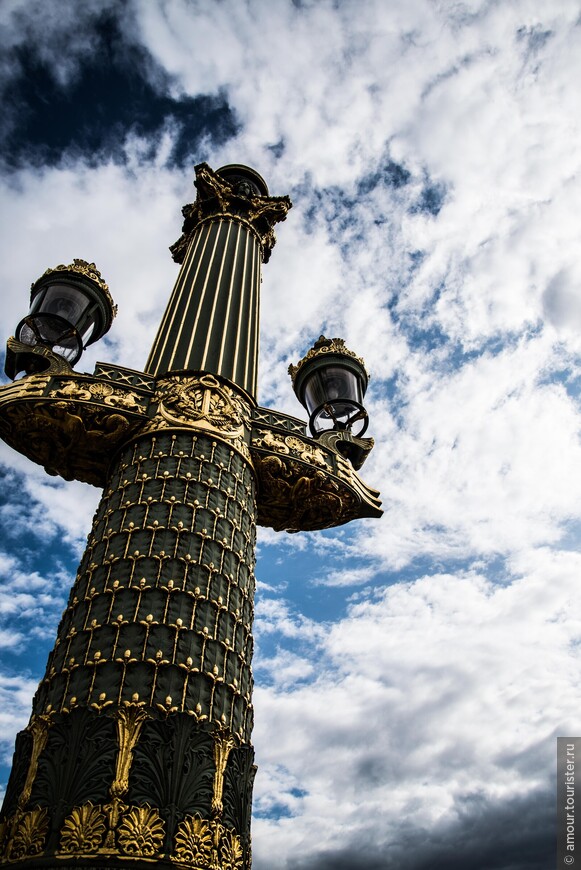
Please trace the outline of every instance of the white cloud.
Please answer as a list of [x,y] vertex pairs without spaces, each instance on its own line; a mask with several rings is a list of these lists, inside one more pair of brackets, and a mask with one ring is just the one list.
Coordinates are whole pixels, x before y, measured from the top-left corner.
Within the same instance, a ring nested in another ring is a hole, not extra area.
[[[556,734],[570,733],[577,722],[569,700],[578,693],[578,644],[581,633],[581,610],[575,603],[580,562],[578,554],[537,549],[522,557],[500,587],[476,572],[426,576],[409,583],[399,583],[352,607],[348,617],[329,628],[325,639],[312,648],[322,676],[314,683],[285,690],[257,689],[255,742],[261,767],[257,783],[258,801],[265,815],[268,801],[287,800],[291,786],[304,796],[292,805],[292,818],[257,820],[258,841],[255,850],[256,868],[293,866],[285,856],[292,855],[298,866],[326,850],[371,836],[374,843],[397,843],[397,827],[411,813],[436,831],[457,815],[457,801],[479,793],[493,803],[515,793],[532,795],[552,770]],[[285,771],[286,787],[279,782],[277,763]],[[405,866],[405,861],[394,860],[394,867]]]

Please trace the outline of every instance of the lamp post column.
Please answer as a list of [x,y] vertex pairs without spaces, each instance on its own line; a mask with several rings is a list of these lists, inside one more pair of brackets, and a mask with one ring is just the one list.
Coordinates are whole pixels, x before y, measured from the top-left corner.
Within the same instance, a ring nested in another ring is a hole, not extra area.
[[[103,495],[43,679],[35,696],[30,723],[17,737],[12,771],[0,817],[0,862],[37,870],[59,868],[119,868],[149,864],[193,870],[251,870],[250,821],[253,776],[251,675],[255,524],[281,531],[318,530],[381,514],[379,494],[356,475],[374,442],[352,433],[352,424],[367,425],[362,401],[367,379],[363,364],[339,339],[320,339],[292,371],[297,392],[311,414],[311,438],[303,421],[255,403],[260,265],[268,259],[274,242],[273,227],[290,209],[288,197],[270,197],[261,176],[244,166],[229,166],[215,172],[203,163],[196,167],[197,201],[185,207],[183,234],[171,250],[182,268],[144,373],[98,362],[92,376],[71,370],[84,342],[104,335],[115,309],[96,265],[81,260],[49,270],[33,287],[30,312],[8,343],[6,371],[15,381],[0,387],[0,437],[50,473],[103,487]],[[80,314],[72,319],[70,302],[76,300]]]
[[3,809],[5,860],[39,866],[56,859],[91,866],[148,860],[206,870],[246,870],[251,866],[250,820],[253,777],[251,674],[256,520],[256,483],[250,448],[256,379],[260,260],[275,242],[271,227],[291,208],[289,198],[270,198],[261,177],[245,167],[226,167],[222,176],[203,165],[196,168],[198,199],[185,209],[184,235],[172,250],[183,266],[142,379],[152,390],[147,419],[121,444],[108,472],[103,494],[43,681],[35,695],[31,723],[18,739],[11,779]]

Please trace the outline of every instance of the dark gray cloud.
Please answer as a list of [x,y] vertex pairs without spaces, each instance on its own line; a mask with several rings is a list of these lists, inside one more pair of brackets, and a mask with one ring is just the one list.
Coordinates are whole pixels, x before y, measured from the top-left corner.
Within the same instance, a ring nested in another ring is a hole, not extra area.
[[[69,44],[74,45],[79,25],[65,22],[52,52],[34,38],[5,47],[1,64],[4,120],[0,137],[3,147],[5,165],[13,169],[26,164],[57,165],[64,155],[83,158],[89,162],[111,159],[122,161],[127,137],[131,134],[142,139],[145,147],[144,158],[153,158],[163,133],[169,133],[174,141],[168,164],[179,166],[195,163],[210,145],[220,145],[238,131],[238,123],[224,93],[192,96],[180,95],[171,78],[153,59],[143,46],[131,40],[131,26],[119,16],[121,6],[85,20],[86,50],[81,54],[67,54]],[[24,33],[31,30],[23,8],[20,12]],[[62,66],[62,53],[69,59],[68,66]]]
[[289,870],[467,870],[547,870],[554,860],[555,841],[554,794],[547,790],[539,790],[525,796],[514,796],[507,800],[493,802],[480,795],[465,796],[456,808],[458,816],[454,823],[429,829],[423,826],[421,818],[402,819],[397,842],[381,844],[381,831],[372,829],[370,824],[367,840],[342,850],[321,854],[314,858],[291,861]]

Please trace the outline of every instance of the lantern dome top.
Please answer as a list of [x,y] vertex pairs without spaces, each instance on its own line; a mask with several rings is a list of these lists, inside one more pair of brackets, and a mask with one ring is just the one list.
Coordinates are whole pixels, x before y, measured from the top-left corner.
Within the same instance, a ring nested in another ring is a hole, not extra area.
[[266,197],[269,196],[269,190],[265,180],[257,171],[252,168],[242,164],[227,164],[217,169],[215,173],[233,185],[235,185],[246,182],[250,184],[252,194]]
[[306,363],[317,358],[331,355],[335,356],[350,357],[360,365],[367,380],[369,380],[369,375],[365,367],[365,362],[352,351],[346,347],[344,339],[338,338],[334,338],[328,339],[322,334],[301,360],[295,365],[291,364],[288,369],[293,385],[294,385],[298,374]]
[[106,334],[119,308],[114,302],[108,286],[94,262],[90,263],[80,258],[75,258],[72,263],[67,265],[61,264],[46,270],[31,286],[31,304],[39,289],[49,283],[54,282],[55,279],[64,278],[74,279],[78,278],[85,279],[96,289],[101,299],[105,316],[102,333]]

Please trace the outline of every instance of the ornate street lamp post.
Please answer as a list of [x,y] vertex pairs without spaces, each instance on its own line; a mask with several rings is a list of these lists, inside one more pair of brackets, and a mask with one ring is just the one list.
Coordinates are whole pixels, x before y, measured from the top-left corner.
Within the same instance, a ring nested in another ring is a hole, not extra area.
[[362,363],[337,339],[321,339],[293,371],[294,384],[311,417],[311,438],[300,420],[256,405],[260,269],[274,246],[274,225],[285,218],[291,204],[288,197],[270,197],[264,180],[247,166],[228,166],[214,172],[203,163],[196,167],[197,201],[184,207],[184,233],[171,250],[181,269],[144,372],[98,363],[92,376],[71,370],[85,345],[105,334],[116,312],[107,287],[94,265],[81,260],[50,270],[32,286],[31,310],[8,343],[6,371],[16,381],[0,388],[0,436],[53,475],[90,482],[104,490],[47,668],[34,699],[30,725],[17,736],[13,767],[0,820],[2,861],[24,867],[124,867],[150,862],[199,870],[248,870],[251,864],[250,819],[253,777],[251,674],[255,524],[291,531],[325,529],[357,518],[381,516],[378,493],[365,485],[356,473],[373,443],[353,434],[352,428],[368,421],[362,402],[368,378]]

